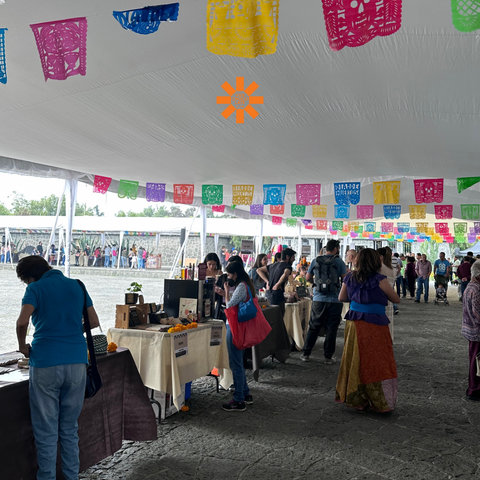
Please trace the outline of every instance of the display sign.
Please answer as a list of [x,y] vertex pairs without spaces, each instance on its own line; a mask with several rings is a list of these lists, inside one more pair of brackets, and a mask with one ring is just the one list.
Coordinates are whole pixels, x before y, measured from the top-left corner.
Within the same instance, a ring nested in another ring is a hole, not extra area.
[[252,240],[242,240],[241,243],[241,252],[245,254],[252,254],[254,250],[254,241]]
[[177,358],[183,356],[188,355],[188,334],[185,330],[184,332],[175,333],[173,336],[174,350],[176,359]]
[[304,255],[311,255],[311,245],[302,245],[302,250],[301,254]]
[[210,346],[217,346],[221,345],[222,341],[223,326],[221,325],[216,325],[212,326],[211,331]]
[[308,294],[307,290],[305,286],[297,286],[296,291],[297,295],[299,298],[303,298],[308,296]]

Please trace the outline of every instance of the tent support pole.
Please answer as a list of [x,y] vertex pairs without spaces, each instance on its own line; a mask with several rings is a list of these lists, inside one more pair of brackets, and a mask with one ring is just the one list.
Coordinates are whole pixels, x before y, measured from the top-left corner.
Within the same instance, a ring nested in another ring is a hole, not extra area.
[[77,193],[78,184],[78,180],[74,179],[66,179],[65,185],[67,190],[66,201],[66,210],[67,220],[66,231],[65,248],[64,246],[65,254],[65,276],[70,278],[70,269],[71,265],[70,260],[70,254],[72,250],[73,225],[73,221],[75,216]]
[[201,254],[201,262],[205,258],[206,252],[205,253],[206,241],[206,225],[207,221],[206,212],[206,207],[207,206],[203,205],[199,207],[200,209],[200,215],[201,219],[200,232]]

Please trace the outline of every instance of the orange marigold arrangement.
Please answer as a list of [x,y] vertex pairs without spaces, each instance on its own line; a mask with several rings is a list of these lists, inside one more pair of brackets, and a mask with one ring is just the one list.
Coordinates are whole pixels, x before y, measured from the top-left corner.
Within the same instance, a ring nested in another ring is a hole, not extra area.
[[191,329],[199,327],[197,326],[199,325],[195,322],[190,323],[192,324],[187,325],[179,324],[174,327],[171,327],[168,331],[168,333],[177,333],[182,331]]
[[189,407],[187,406],[183,406],[182,408],[181,406],[181,411],[185,412],[189,411]]
[[117,346],[114,342],[110,342],[107,347],[107,352],[111,353],[116,351],[118,347]]

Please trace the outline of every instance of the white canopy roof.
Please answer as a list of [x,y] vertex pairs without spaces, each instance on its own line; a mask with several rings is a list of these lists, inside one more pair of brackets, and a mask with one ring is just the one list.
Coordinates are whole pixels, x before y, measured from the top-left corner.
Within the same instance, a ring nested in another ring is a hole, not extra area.
[[[402,29],[390,36],[377,38],[363,46],[334,52],[329,49],[321,0],[281,0],[279,14],[279,36],[276,54],[250,59],[215,55],[206,50],[206,1],[181,0],[178,22],[162,23],[157,33],[141,35],[122,29],[111,12],[144,7],[144,0],[86,0],[79,2],[24,0],[20,2],[9,0],[0,7],[1,27],[5,27],[8,83],[0,86],[2,124],[0,138],[0,170],[62,177],[74,175],[90,182],[95,174],[121,179],[166,183],[170,193],[174,183],[195,183],[197,195],[201,195],[201,184],[224,184],[224,204],[231,205],[231,184],[255,184],[255,203],[262,203],[263,183],[287,183],[287,203],[295,203],[295,183],[322,183],[322,203],[329,204],[329,217],[333,218],[333,182],[356,180],[362,181],[361,204],[373,204],[372,181],[402,178],[400,202],[404,213],[414,201],[413,178],[446,178],[444,204],[454,204],[454,216],[460,217],[460,203],[479,203],[480,184],[458,195],[455,178],[480,175],[480,132],[478,74],[480,66],[479,39],[477,33],[462,34],[452,26],[450,0],[403,0]],[[30,23],[86,16],[88,21],[86,76],[73,76],[64,81],[45,80]],[[222,117],[223,105],[216,105],[216,96],[226,95],[221,86],[225,82],[235,85],[236,76],[245,76],[245,84],[258,83],[257,95],[264,95],[264,105],[255,106],[260,114],[256,119],[246,118],[243,125]],[[383,216],[381,205],[375,206],[375,217]],[[18,163],[15,159],[53,167]],[[349,218],[356,220],[355,207]]]

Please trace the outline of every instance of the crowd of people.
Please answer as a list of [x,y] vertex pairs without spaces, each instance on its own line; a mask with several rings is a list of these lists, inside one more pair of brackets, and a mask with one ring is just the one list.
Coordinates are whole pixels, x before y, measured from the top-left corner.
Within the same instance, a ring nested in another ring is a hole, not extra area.
[[[336,383],[335,400],[359,411],[370,409],[380,412],[390,412],[395,408],[398,391],[397,371],[393,348],[393,325],[394,305],[399,305],[401,294],[405,299],[407,284],[412,298],[428,302],[429,281],[433,270],[435,284],[446,288],[449,282],[458,282],[463,301],[462,335],[469,341],[469,383],[465,398],[471,401],[480,401],[480,379],[477,375],[477,357],[480,353],[480,261],[467,254],[461,263],[456,256],[451,264],[442,252],[432,266],[426,255],[408,256],[392,254],[391,248],[348,250],[344,262],[340,256],[340,241],[331,239],[306,269],[304,259],[294,268],[296,253],[291,247],[283,249],[272,264],[266,254],[259,255],[250,273],[246,273],[243,260],[239,255],[230,255],[223,269],[221,260],[214,252],[206,255],[207,275],[216,277],[215,291],[217,303],[214,317],[226,321],[229,359],[234,381],[232,401],[222,405],[223,410],[243,412],[254,400],[246,379],[243,351],[235,346],[225,311],[257,296],[258,292],[264,289],[271,305],[277,305],[282,315],[285,311],[285,286],[294,272],[308,283],[314,284],[311,316],[301,356],[301,361],[308,362],[320,335],[325,335],[323,346],[324,364],[336,364],[335,354],[337,333],[342,317],[346,320],[344,337],[345,341]],[[73,478],[79,474],[77,420],[81,410],[85,380],[86,349],[82,323],[82,309],[86,305],[93,328],[99,323],[90,298],[75,281],[65,278],[61,271],[52,269],[46,260],[37,255],[20,259],[17,268],[17,276],[28,285],[17,324],[19,350],[30,358],[30,404],[40,474],[48,478],[55,470],[57,439],[60,440],[63,472]],[[31,316],[35,327],[35,335],[31,346],[24,341]],[[143,258],[143,249],[132,249],[132,257]],[[114,245],[102,253],[106,257],[118,257],[112,254]],[[57,294],[58,302],[50,302],[50,293],[53,289]],[[343,304],[348,305],[346,313],[342,315]]]

